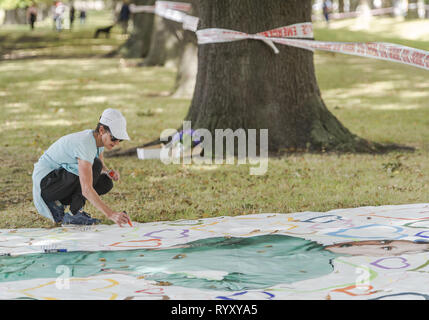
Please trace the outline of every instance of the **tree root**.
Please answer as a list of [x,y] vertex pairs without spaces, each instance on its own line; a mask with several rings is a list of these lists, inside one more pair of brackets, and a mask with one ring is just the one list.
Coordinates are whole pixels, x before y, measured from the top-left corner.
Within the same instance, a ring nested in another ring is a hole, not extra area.
[[135,156],[137,153],[137,148],[144,148],[156,145],[163,143],[163,144],[167,144],[171,141],[172,137],[173,136],[169,136],[166,141],[161,141],[160,138],[157,139],[139,146],[134,147],[123,150],[120,148],[116,150],[110,151],[105,153],[105,157],[108,158],[118,157],[127,156]]

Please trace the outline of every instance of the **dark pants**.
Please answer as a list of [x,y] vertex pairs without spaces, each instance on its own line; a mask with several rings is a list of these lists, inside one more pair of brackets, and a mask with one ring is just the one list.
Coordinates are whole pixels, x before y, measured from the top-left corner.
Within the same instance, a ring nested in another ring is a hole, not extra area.
[[[64,205],[70,205],[70,210],[72,214],[76,214],[85,204],[86,199],[82,194],[82,192],[79,177],[62,168],[53,171],[43,178],[41,182],[41,196],[45,202],[50,202],[58,200]],[[93,187],[99,195],[107,194],[113,187],[113,181],[105,174],[101,174],[102,164],[98,158],[95,158],[92,168],[93,176]]]
[[37,19],[36,15],[32,14],[30,14],[30,23],[31,29],[34,29],[34,25],[36,21],[36,17]]

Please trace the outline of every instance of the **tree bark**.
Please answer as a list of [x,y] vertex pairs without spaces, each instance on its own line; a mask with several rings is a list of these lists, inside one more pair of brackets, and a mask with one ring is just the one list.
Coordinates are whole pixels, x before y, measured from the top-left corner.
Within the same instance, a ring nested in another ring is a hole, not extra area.
[[344,13],[344,0],[338,0],[338,8],[340,9],[338,9],[340,13]]
[[51,8],[47,5],[45,4],[40,4],[38,12],[38,18],[37,16],[38,21],[43,21],[45,19],[49,17]]
[[[180,48],[180,43],[184,38],[182,26],[180,23],[163,18],[159,16],[155,15],[151,41],[149,52],[147,56],[140,66],[159,66],[176,67],[179,60]],[[190,2],[188,1],[180,1],[183,2]]]
[[194,91],[198,67],[198,50],[196,37],[194,33],[190,31],[184,31],[184,37],[181,46],[177,72],[174,90],[172,97],[177,98],[187,98],[191,99]]
[[351,0],[350,3],[350,11],[352,12],[356,11],[356,10],[360,3],[360,0]]
[[4,19],[3,24],[7,25],[8,24],[25,24],[27,23],[26,16],[26,11],[25,9],[17,8],[18,9],[9,10],[5,10],[5,15]]
[[[204,128],[209,130],[214,135],[215,129],[269,129],[269,151],[276,152],[283,150],[301,150],[316,151],[327,150],[368,152],[376,150],[375,146],[349,132],[326,107],[321,97],[315,75],[312,51],[285,46],[278,46],[280,53],[276,56],[269,47],[261,41],[246,40],[229,43],[208,44],[199,46],[197,81],[193,98],[186,120],[192,121],[192,129]],[[266,2],[247,0],[229,0],[203,1],[199,0],[200,28],[223,28],[240,31],[252,34],[291,24],[311,21],[311,0],[295,0],[291,1],[273,0]]]
[[[124,56],[128,58],[143,58],[147,56],[150,48],[153,27],[154,17],[154,13],[133,13],[133,29],[128,39],[119,51]],[[133,3],[138,6],[141,5],[154,5],[156,0],[138,0]]]
[[[187,30],[183,30],[183,39],[180,43],[179,51],[180,51],[178,66],[178,70],[174,90],[172,97],[177,98],[187,98],[191,99],[194,91],[198,67],[198,46],[195,32]],[[198,17],[198,6],[195,0],[191,2],[192,6],[192,11],[188,14]]]

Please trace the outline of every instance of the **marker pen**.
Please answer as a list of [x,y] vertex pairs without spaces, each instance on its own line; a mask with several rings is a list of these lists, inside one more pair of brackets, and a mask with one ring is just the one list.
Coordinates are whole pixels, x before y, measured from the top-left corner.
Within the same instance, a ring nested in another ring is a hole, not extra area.
[[[132,228],[133,226],[131,222],[131,220],[128,220],[128,223]],[[123,211],[124,213],[128,215],[126,211]]]
[[67,252],[67,249],[45,249],[44,252],[47,253],[56,253],[63,252]]

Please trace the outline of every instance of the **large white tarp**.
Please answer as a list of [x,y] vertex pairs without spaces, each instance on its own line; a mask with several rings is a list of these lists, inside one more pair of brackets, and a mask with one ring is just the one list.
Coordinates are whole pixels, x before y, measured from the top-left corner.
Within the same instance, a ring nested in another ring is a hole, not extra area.
[[[366,247],[362,246],[351,255],[338,256],[332,261],[333,271],[326,275],[293,283],[280,283],[255,290],[227,291],[182,287],[146,279],[142,276],[113,270],[88,277],[72,277],[65,279],[60,269],[58,277],[5,282],[0,282],[0,299],[30,298],[41,299],[244,299],[418,299],[429,299],[429,254],[424,243],[421,251],[412,246],[407,247],[407,241],[424,242],[429,240],[429,204],[412,204],[408,205],[367,207],[334,210],[327,212],[305,212],[286,214],[274,213],[219,217],[194,220],[183,220],[148,223],[134,223],[134,227],[124,227],[101,225],[90,227],[64,227],[49,229],[0,229],[0,254],[21,255],[44,252],[47,248],[62,248],[70,251],[102,251],[162,248],[189,243],[196,240],[220,237],[251,237],[270,234],[285,235],[315,241],[325,246],[354,241],[358,243],[367,240],[395,240],[393,249],[383,245]],[[214,270],[189,275],[195,277],[222,277],[222,273]]]

